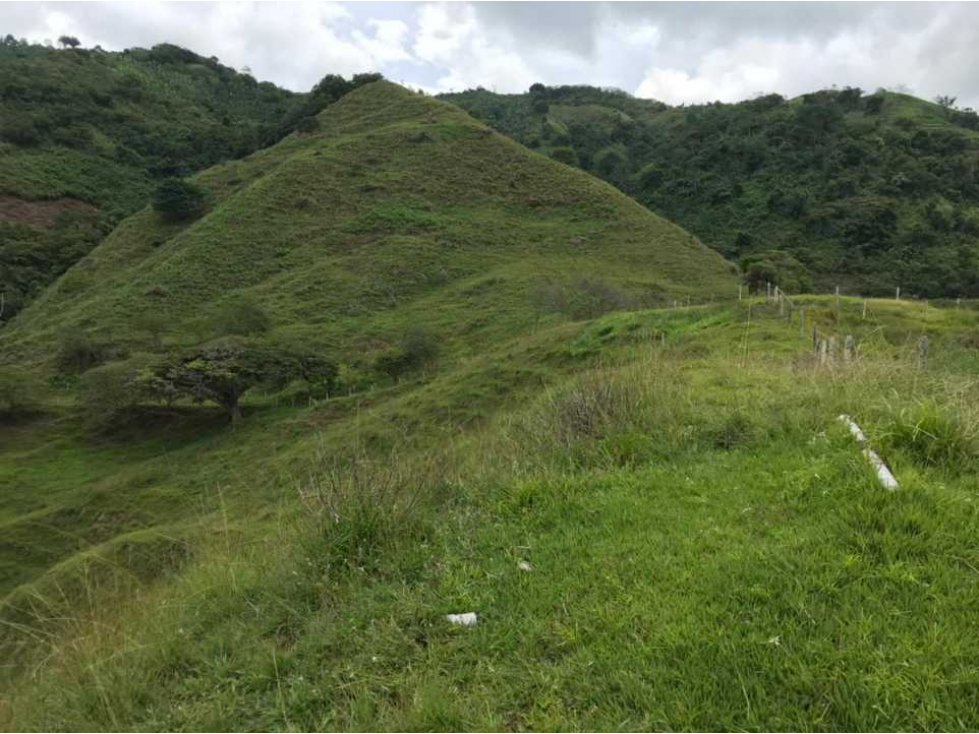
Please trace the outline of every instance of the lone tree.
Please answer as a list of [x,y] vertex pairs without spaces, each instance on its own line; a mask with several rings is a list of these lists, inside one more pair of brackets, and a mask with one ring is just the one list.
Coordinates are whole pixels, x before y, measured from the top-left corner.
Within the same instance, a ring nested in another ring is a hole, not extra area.
[[80,45],[79,39],[73,36],[65,35],[59,36],[58,43],[64,48],[75,48]]
[[174,222],[184,221],[195,218],[203,213],[206,203],[206,193],[202,188],[191,182],[178,178],[167,178],[156,189],[153,199],[153,208],[167,220]]
[[240,399],[250,389],[258,385],[281,387],[298,378],[331,389],[338,373],[336,365],[330,360],[314,355],[292,353],[269,347],[253,346],[239,340],[226,340],[207,345],[175,356],[143,371],[138,378],[139,384],[150,396],[170,402],[186,397],[197,403],[210,401],[220,406],[228,413],[233,425],[241,419]]

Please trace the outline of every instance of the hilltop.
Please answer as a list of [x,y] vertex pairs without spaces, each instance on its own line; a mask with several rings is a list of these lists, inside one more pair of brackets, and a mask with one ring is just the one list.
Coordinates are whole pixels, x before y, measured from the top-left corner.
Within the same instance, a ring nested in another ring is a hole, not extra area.
[[[456,107],[381,81],[353,91],[320,113],[314,129],[291,135],[275,146],[208,170],[193,179],[207,193],[208,211],[192,222],[171,222],[149,207],[120,224],[105,240],[13,320],[0,336],[4,360],[23,358],[51,363],[65,334],[84,338],[106,353],[146,350],[160,340],[172,346],[192,344],[222,308],[243,300],[260,305],[269,318],[270,333],[361,358],[419,324],[449,343],[477,344],[525,328],[551,313],[578,318],[629,305],[659,305],[680,298],[703,302],[735,288],[731,266],[679,227],[660,219],[608,185],[580,171],[538,155],[481,125]],[[163,321],[151,336],[143,326],[151,316]]]
[[906,293],[926,297],[979,295],[979,185],[974,168],[979,149],[979,118],[970,110],[963,111],[886,91],[866,94],[857,89],[823,90],[794,99],[770,95],[739,103],[670,107],[659,102],[635,99],[622,92],[584,87],[547,87],[537,84],[525,95],[500,95],[481,89],[442,96],[500,131],[541,152],[579,166],[608,181],[658,213],[682,225],[728,258],[740,259],[752,282],[776,281],[792,291],[835,288],[870,294],[892,294],[898,285]]
[[145,206],[156,183],[167,176],[182,176],[225,160],[241,157],[281,137],[281,123],[303,106],[306,95],[297,95],[171,44],[114,52],[79,48],[59,50],[25,43],[8,36],[0,41],[0,270],[0,291],[5,295],[5,320],[94,246],[117,222]]

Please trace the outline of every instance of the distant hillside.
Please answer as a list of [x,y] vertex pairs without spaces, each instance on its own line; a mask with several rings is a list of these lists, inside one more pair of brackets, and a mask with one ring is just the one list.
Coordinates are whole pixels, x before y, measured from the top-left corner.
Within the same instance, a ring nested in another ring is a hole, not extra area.
[[208,339],[211,322],[226,308],[246,300],[267,314],[269,335],[357,358],[385,349],[413,327],[424,327],[446,344],[477,346],[550,316],[583,318],[620,307],[662,304],[687,296],[696,302],[733,292],[732,266],[680,228],[657,217],[600,180],[532,152],[483,126],[458,108],[379,81],[355,90],[321,113],[310,132],[294,133],[273,147],[207,170],[194,179],[209,195],[209,211],[192,223],[169,223],[149,207],[120,224],[104,242],[20,313],[0,335],[0,358],[51,361],[65,335],[84,336],[109,356]]
[[243,156],[276,139],[282,121],[302,106],[302,97],[185,50],[168,44],[116,53],[81,49],[58,50],[24,43],[8,36],[0,42],[0,290],[5,296],[5,319],[85,253],[121,219],[143,207],[157,179],[188,174],[224,160]]
[[871,294],[893,293],[896,286],[923,297],[979,295],[979,118],[970,110],[962,111],[883,90],[869,96],[856,89],[824,90],[791,101],[774,94],[746,102],[671,108],[659,102],[635,99],[622,92],[582,87],[534,87],[525,95],[499,95],[481,89],[442,96],[505,134],[560,160],[577,165],[609,181],[656,212],[684,226],[727,257],[742,258],[755,281],[780,280],[790,289],[842,287]]

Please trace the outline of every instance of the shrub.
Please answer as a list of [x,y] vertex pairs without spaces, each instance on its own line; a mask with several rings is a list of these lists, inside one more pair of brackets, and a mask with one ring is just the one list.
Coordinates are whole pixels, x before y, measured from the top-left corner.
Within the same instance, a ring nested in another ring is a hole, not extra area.
[[270,327],[270,319],[264,310],[257,303],[245,298],[237,298],[222,304],[218,309],[212,321],[213,330],[216,336],[248,336],[267,332]]
[[322,357],[231,339],[219,341],[178,354],[140,371],[136,386],[152,397],[170,402],[184,397],[198,403],[209,401],[225,409],[233,424],[241,418],[240,399],[250,389],[261,385],[280,390],[294,380],[303,380],[325,393],[335,384],[337,369],[334,363]]
[[15,418],[33,413],[39,408],[42,391],[41,381],[31,372],[15,367],[0,367],[0,419]]
[[128,412],[138,404],[144,393],[138,383],[139,369],[146,364],[143,360],[116,363],[95,367],[86,372],[81,378],[79,396],[83,419],[89,430],[100,432],[116,427],[124,422]]
[[296,125],[296,130],[301,133],[312,133],[319,129],[319,122],[318,118],[312,115],[311,115],[300,118]]
[[573,148],[566,146],[558,147],[550,151],[550,157],[559,162],[572,166],[578,166],[579,163],[577,154]]
[[206,191],[192,182],[177,178],[170,178],[163,181],[154,192],[153,207],[166,220],[174,222],[185,221],[198,217],[203,213],[206,203]]
[[944,468],[952,472],[971,471],[979,461],[979,438],[976,427],[934,404],[922,404],[912,409],[905,409],[886,427],[882,437],[886,447],[903,451],[916,463],[925,467]]
[[428,367],[438,358],[438,346],[436,340],[428,333],[420,329],[413,329],[407,333],[399,346],[388,350],[377,357],[375,361],[375,369],[396,381],[406,374]]
[[62,372],[73,373],[82,373],[105,362],[123,355],[122,351],[118,348],[103,342],[97,342],[86,334],[70,332],[62,337],[55,363]]
[[593,318],[612,311],[628,308],[632,305],[632,298],[601,279],[583,278],[575,283],[569,298],[570,316],[575,319]]

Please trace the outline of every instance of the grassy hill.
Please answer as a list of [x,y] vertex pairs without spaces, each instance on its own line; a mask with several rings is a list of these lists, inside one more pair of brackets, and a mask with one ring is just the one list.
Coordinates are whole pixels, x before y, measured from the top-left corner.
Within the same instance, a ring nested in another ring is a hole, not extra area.
[[714,104],[672,108],[657,102],[634,99],[623,93],[584,87],[534,87],[525,95],[501,95],[478,89],[444,96],[495,128],[536,149],[575,164],[618,186],[654,211],[684,226],[717,251],[754,267],[754,281],[781,280],[785,288],[797,291],[813,287],[884,295],[896,288],[925,297],[979,295],[979,181],[974,170],[979,148],[979,119],[973,112],[945,108],[910,96],[881,91],[868,95],[852,89],[820,91],[790,100],[771,95],[736,104]]
[[273,86],[181,48],[167,44],[117,53],[82,49],[58,50],[19,42],[9,36],[0,41],[0,288],[6,296],[5,320],[95,245],[118,221],[144,206],[156,182],[167,176],[180,176],[251,152],[275,139],[283,120],[303,105],[304,97]]
[[[148,207],[116,228],[108,238],[17,317],[0,335],[0,359],[52,362],[65,335],[84,338],[107,353],[146,350],[159,341],[175,346],[200,340],[223,309],[246,300],[267,312],[269,333],[349,355],[368,353],[417,325],[424,325],[448,345],[465,344],[471,349],[557,313],[579,318],[616,307],[664,304],[678,298],[703,302],[734,289],[731,267],[687,233],[653,215],[605,183],[529,151],[474,121],[460,109],[378,82],[353,93],[320,114],[317,131],[292,135],[276,146],[205,171],[194,179],[210,195],[210,210],[192,223],[170,223]],[[148,319],[163,319],[153,335],[145,333]]]
[[[791,322],[762,299],[736,300],[735,276],[718,255],[603,182],[498,135],[452,106],[379,81],[351,92],[277,145],[195,175],[210,203],[196,220],[170,223],[149,207],[133,216],[12,321],[0,336],[0,723],[2,729],[142,730],[975,729],[977,635],[974,616],[979,520],[976,308],[825,297],[797,298]],[[93,393],[121,409],[93,426],[90,389],[217,338],[326,355],[341,366],[329,395],[262,384],[245,394],[245,419],[231,428],[222,411],[189,400],[117,402],[127,391]],[[902,482],[899,493],[884,492],[837,415],[853,414]],[[856,336],[858,360],[820,365],[811,352],[812,328],[822,337]],[[425,345],[425,363],[391,373],[391,354]],[[41,393],[30,409],[2,412],[30,384]],[[474,628],[454,627],[444,615],[472,611],[480,616]],[[931,340],[927,364],[917,359],[923,335]]]
[[[559,324],[504,342],[480,361],[422,380],[311,408],[266,407],[234,431],[134,432],[123,442],[95,443],[61,423],[34,424],[3,435],[0,466],[25,489],[4,500],[6,508],[35,514],[4,526],[4,543],[32,549],[40,566],[42,551],[69,542],[77,552],[6,596],[4,603],[5,694],[0,704],[0,721],[8,729],[346,729],[399,730],[678,729],[974,729],[976,635],[972,602],[977,581],[977,419],[974,394],[976,311],[871,301],[864,317],[860,301],[798,300],[822,334],[856,334],[860,363],[821,368],[812,360],[809,339],[760,302],[616,313],[593,321]],[[837,414],[853,413],[902,483],[897,493],[882,491]],[[914,357],[919,335],[931,336],[932,360],[923,371]],[[443,616],[472,610],[480,616],[476,628],[455,628]],[[128,531],[105,541],[105,526],[125,521]],[[42,521],[41,501],[63,504]]]
[[[401,377],[417,378],[415,367],[447,373],[497,375],[488,394],[474,393],[456,417],[476,419],[512,381],[533,380],[540,365],[482,360],[522,334],[634,305],[648,306],[690,299],[700,302],[735,291],[731,266],[684,231],[656,217],[602,181],[533,153],[477,123],[457,108],[378,81],[351,93],[319,115],[317,131],[291,135],[275,146],[199,174],[195,179],[210,193],[210,209],[193,223],[169,223],[149,207],[122,223],[101,244],[16,317],[0,336],[0,361],[33,370],[31,381],[54,405],[76,402],[102,378],[133,373],[151,363],[215,339],[244,337],[270,350],[293,349],[324,355],[340,364],[340,376],[330,394],[362,397],[368,388],[399,390]],[[6,547],[7,590],[78,548],[75,535],[60,535],[55,552],[41,551],[37,567],[23,561],[34,553],[15,542]],[[174,415],[162,405],[136,416],[132,425],[162,421],[164,435],[215,427],[215,416],[178,405]],[[38,522],[53,528],[65,507],[16,492],[16,511],[9,517],[30,539]],[[108,504],[123,502],[126,527],[157,523],[156,502],[144,499],[133,509],[120,497],[108,496]],[[78,465],[65,459],[52,480],[73,498],[74,472],[102,460],[80,457]],[[390,365],[420,341],[426,364]],[[117,528],[110,522],[84,530],[86,538],[108,539]],[[114,407],[127,388],[120,383],[95,399]],[[93,428],[67,420],[69,445]],[[272,396],[273,404],[309,401],[306,397]],[[38,424],[58,436],[63,420]],[[11,483],[35,481],[14,471]],[[76,508],[67,515],[88,517],[89,510]],[[21,536],[8,525],[6,538]],[[41,374],[51,385],[36,385]]]

